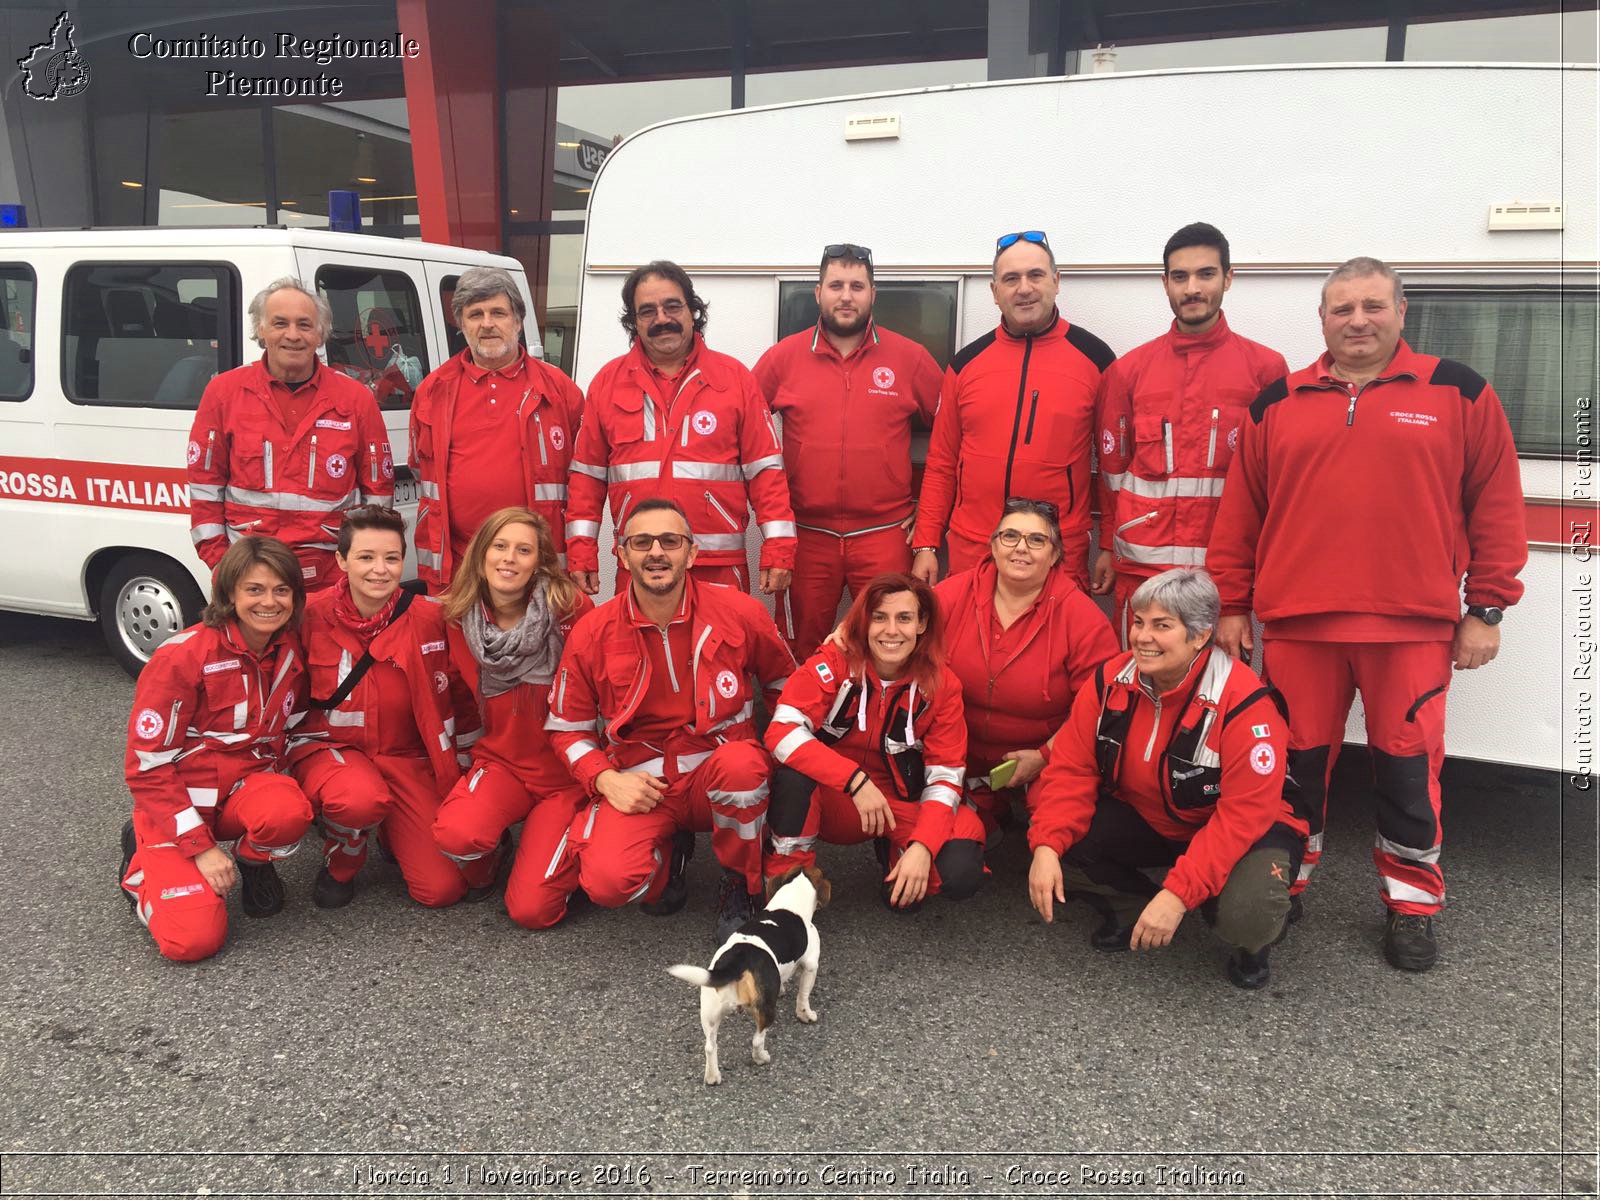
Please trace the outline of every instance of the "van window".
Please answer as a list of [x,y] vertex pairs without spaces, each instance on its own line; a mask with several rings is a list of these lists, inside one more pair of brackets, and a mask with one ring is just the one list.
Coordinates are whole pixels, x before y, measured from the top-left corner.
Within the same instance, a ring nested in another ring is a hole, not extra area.
[[1460,361],[1490,381],[1504,406],[1520,457],[1555,458],[1575,454],[1573,412],[1574,397],[1594,394],[1597,365],[1596,329],[1597,293],[1592,290],[1545,290],[1533,289],[1486,291],[1408,289],[1404,336],[1419,352]]
[[327,364],[369,387],[382,410],[408,410],[415,389],[430,370],[420,301],[411,277],[404,272],[363,267],[323,266],[316,273],[316,287],[333,309],[333,328],[326,344]]
[[238,288],[232,267],[221,264],[154,262],[77,263],[66,272],[63,306],[62,376],[67,396],[73,403],[187,409],[194,409],[211,377],[240,364]]
[[[874,320],[884,327],[920,343],[927,349],[941,368],[946,367],[957,348],[955,344],[958,306],[958,283],[954,280],[899,280],[879,279],[876,285]],[[780,281],[778,338],[814,327],[820,313],[815,300],[815,279]]]
[[30,395],[33,385],[33,334],[35,318],[35,278],[31,268],[22,264],[0,264],[0,401],[22,401]]

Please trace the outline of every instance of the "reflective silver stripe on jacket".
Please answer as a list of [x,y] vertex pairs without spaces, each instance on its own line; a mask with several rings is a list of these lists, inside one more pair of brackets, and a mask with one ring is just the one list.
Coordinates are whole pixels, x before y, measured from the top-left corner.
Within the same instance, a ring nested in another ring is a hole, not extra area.
[[364,711],[350,711],[334,709],[327,712],[327,721],[330,727],[364,727]]
[[750,480],[763,471],[770,469],[782,470],[784,466],[782,456],[777,454],[767,456],[742,464],[741,469],[745,479]]
[[731,464],[697,461],[673,461],[672,466],[672,477],[678,479],[734,482],[741,481],[743,477],[740,467],[736,464]]
[[566,484],[541,483],[534,486],[534,498],[535,502],[544,501],[559,501],[567,499],[568,489]]
[[607,477],[607,472],[605,467],[574,460],[569,463],[569,470],[594,478],[603,482]]
[[565,756],[570,764],[577,764],[583,756],[591,752],[598,751],[600,748],[596,742],[587,739],[583,739],[568,747],[565,752]]
[[272,509],[278,511],[321,512],[338,511],[358,505],[360,501],[359,489],[355,489],[332,501],[302,495],[298,493],[274,491],[260,491],[230,486],[225,489],[225,500],[234,504]]
[[711,816],[714,826],[733,831],[742,841],[760,841],[765,825],[765,813],[759,813],[751,822],[741,822],[737,817],[711,809]]
[[420,498],[436,500],[439,499],[439,489],[436,481],[423,479],[420,483],[419,492]]
[[598,539],[601,524],[597,521],[569,520],[566,525],[566,538],[571,539],[585,537]]
[[609,467],[609,479],[613,482],[655,479],[659,477],[659,463],[649,461],[645,462],[621,463]]
[[817,836],[803,836],[789,837],[773,834],[772,839],[772,853],[779,855],[789,855],[814,850],[818,840]]
[[799,748],[816,739],[810,730],[804,727],[797,727],[784,736],[774,749],[773,754],[775,759],[780,763],[786,764],[788,760]]
[[1218,477],[1172,477],[1162,480],[1147,480],[1130,471],[1104,476],[1106,484],[1111,490],[1126,490],[1133,495],[1152,500],[1175,498],[1221,497],[1226,479]]
[[745,545],[744,535],[739,533],[721,534],[706,534],[696,533],[694,537],[697,545],[701,550],[712,551],[742,551]]
[[1158,566],[1191,567],[1203,567],[1205,563],[1206,547],[1170,546],[1151,547],[1131,544],[1118,535],[1114,540],[1116,554],[1127,561]]
[[772,721],[803,727],[808,730],[814,730],[814,725],[810,718],[801,710],[791,705],[780,703],[774,711],[772,717]]
[[225,525],[218,523],[208,523],[195,526],[191,529],[191,541],[197,546],[204,541],[213,538],[226,536],[228,531]]
[[707,796],[710,803],[720,804],[739,809],[751,808],[765,802],[769,795],[769,785],[764,780],[757,788],[750,791],[729,791],[708,789]]
[[427,567],[436,570],[442,570],[442,554],[423,549],[419,547],[416,551],[416,556],[419,566]]
[[712,751],[706,751],[677,755],[675,762],[676,768],[679,774],[687,774],[701,766],[711,755]]
[[203,501],[222,502],[225,490],[224,485],[190,483],[189,490],[191,501],[199,500]]
[[202,808],[213,808],[218,804],[219,792],[217,788],[188,787],[187,792],[192,806],[197,809]]
[[797,537],[796,523],[789,521],[768,521],[760,523],[760,530],[763,537],[768,539],[782,537]]
[[547,731],[568,732],[586,732],[593,733],[597,732],[597,721],[586,722],[570,721],[558,718],[552,715],[547,717],[544,727]]

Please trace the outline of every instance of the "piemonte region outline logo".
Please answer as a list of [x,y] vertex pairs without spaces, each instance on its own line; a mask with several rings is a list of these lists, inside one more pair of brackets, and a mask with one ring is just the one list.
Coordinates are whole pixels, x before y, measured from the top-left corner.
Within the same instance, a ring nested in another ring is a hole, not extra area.
[[48,41],[35,44],[17,61],[22,73],[24,92],[33,99],[50,101],[79,94],[87,87],[90,76],[89,68],[73,39],[75,29],[68,11],[62,10],[51,28]]

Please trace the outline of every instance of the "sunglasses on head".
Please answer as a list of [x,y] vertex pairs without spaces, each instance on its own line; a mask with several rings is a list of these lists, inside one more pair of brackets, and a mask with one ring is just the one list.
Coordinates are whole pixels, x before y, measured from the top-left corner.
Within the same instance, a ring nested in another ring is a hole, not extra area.
[[690,540],[690,536],[674,532],[640,533],[624,537],[622,541],[625,546],[638,553],[648,553],[658,541],[663,550],[670,552],[680,549]]
[[849,243],[838,243],[825,246],[824,257],[828,259],[854,259],[870,265],[873,261],[871,248]]
[[1046,234],[1039,230],[1029,230],[1004,234],[997,238],[996,245],[997,250],[1002,251],[1022,241],[1043,246],[1049,248],[1049,243]]
[[1040,511],[1049,517],[1053,521],[1059,521],[1059,506],[1053,502],[1046,500],[1023,497],[1010,497],[1005,501],[1004,510],[1007,514],[1020,511],[1027,512]]

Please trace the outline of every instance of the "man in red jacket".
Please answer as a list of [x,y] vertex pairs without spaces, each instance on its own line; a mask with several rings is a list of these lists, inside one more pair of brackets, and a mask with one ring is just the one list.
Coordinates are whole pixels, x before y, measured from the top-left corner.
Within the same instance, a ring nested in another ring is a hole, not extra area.
[[1008,498],[1022,495],[1056,504],[1065,545],[1063,560],[1083,588],[1088,588],[1091,440],[1094,400],[1101,377],[1116,357],[1098,337],[1062,318],[1056,307],[1060,279],[1045,233],[1032,229],[998,238],[990,291],[1002,315],[999,327],[961,350],[948,366],[929,450],[913,536],[913,573],[931,584],[938,578],[937,547],[948,531],[949,571],[970,569],[988,555],[990,538]]
[[1289,772],[1303,792],[1312,835],[1295,890],[1302,890],[1321,852],[1327,788],[1355,690],[1362,694],[1377,795],[1376,863],[1389,916],[1383,944],[1388,962],[1403,970],[1426,971],[1438,958],[1432,917],[1443,907],[1439,772],[1444,757],[1445,697],[1452,670],[1476,669],[1496,657],[1503,611],[1523,594],[1518,574],[1527,561],[1524,504],[1515,446],[1499,398],[1483,378],[1461,363],[1417,353],[1401,339],[1406,305],[1401,280],[1387,264],[1363,256],[1340,265],[1324,282],[1320,311],[1327,354],[1263,391],[1250,406],[1207,554],[1223,603],[1217,642],[1235,655],[1251,653],[1251,605],[1264,624],[1266,674],[1287,700],[1290,715]]
[[913,420],[930,426],[937,408],[942,373],[922,345],[877,325],[873,318],[875,293],[872,253],[867,247],[843,243],[825,246],[816,293],[819,325],[781,340],[760,359],[753,372],[770,407],[783,419],[783,453],[798,530],[793,583],[778,601],[778,620],[798,660],[811,655],[831,628],[846,584],[853,598],[878,574],[909,572],[908,528],[912,512],[910,441]]
[[1115,591],[1115,624],[1126,645],[1128,597],[1145,580],[1176,566],[1205,566],[1205,552],[1245,408],[1266,385],[1289,374],[1282,355],[1231,331],[1221,306],[1233,280],[1228,241],[1213,225],[1193,222],[1174,233],[1164,248],[1162,281],[1175,320],[1164,334],[1121,357],[1103,376],[1096,402],[1100,492],[1100,535],[1091,588],[1097,595]]
[[547,876],[570,890],[580,885],[597,904],[615,908],[638,899],[652,915],[670,915],[686,903],[684,871],[697,832],[709,830],[723,876],[717,907],[719,944],[753,912],[763,882],[762,857],[771,764],[754,727],[752,676],[772,712],[794,663],[765,606],[737,589],[707,585],[689,577],[697,552],[688,520],[673,501],[647,497],[633,507],[618,545],[630,583],[573,628],[552,686],[546,730],[592,802],[579,812]]
[[608,500],[614,529],[623,529],[634,504],[646,497],[670,498],[686,512],[697,546],[695,573],[701,580],[749,590],[745,538],[747,508],[753,508],[764,540],[760,560],[760,588],[770,594],[788,588],[794,563],[796,533],[778,437],[754,377],[738,360],[711,350],[702,340],[708,310],[685,271],[674,263],[659,260],[635,269],[624,282],[622,323],[631,344],[630,352],[603,366],[589,386],[584,421],[571,464],[567,535],[570,570],[591,596],[599,589],[598,541],[602,511]]
[[256,294],[249,307],[250,321],[264,350],[263,359],[217,375],[205,388],[192,427],[187,453],[192,539],[201,558],[214,569],[229,546],[245,535],[276,536],[297,553],[307,591],[317,591],[343,578],[333,560],[343,511],[362,504],[390,505],[393,491],[393,469],[388,433],[371,392],[358,382],[322,364],[316,354],[333,326],[329,304],[294,278],[282,278]]
[[519,339],[527,312],[514,277],[501,268],[471,268],[460,274],[451,305],[468,346],[424,379],[415,396],[410,419],[410,464],[419,479],[421,493],[415,536],[419,574],[432,594],[440,594],[448,585],[471,538],[485,518],[505,507],[524,506],[546,518],[560,551],[563,546],[568,468],[582,415],[583,394],[559,368],[529,356]]

